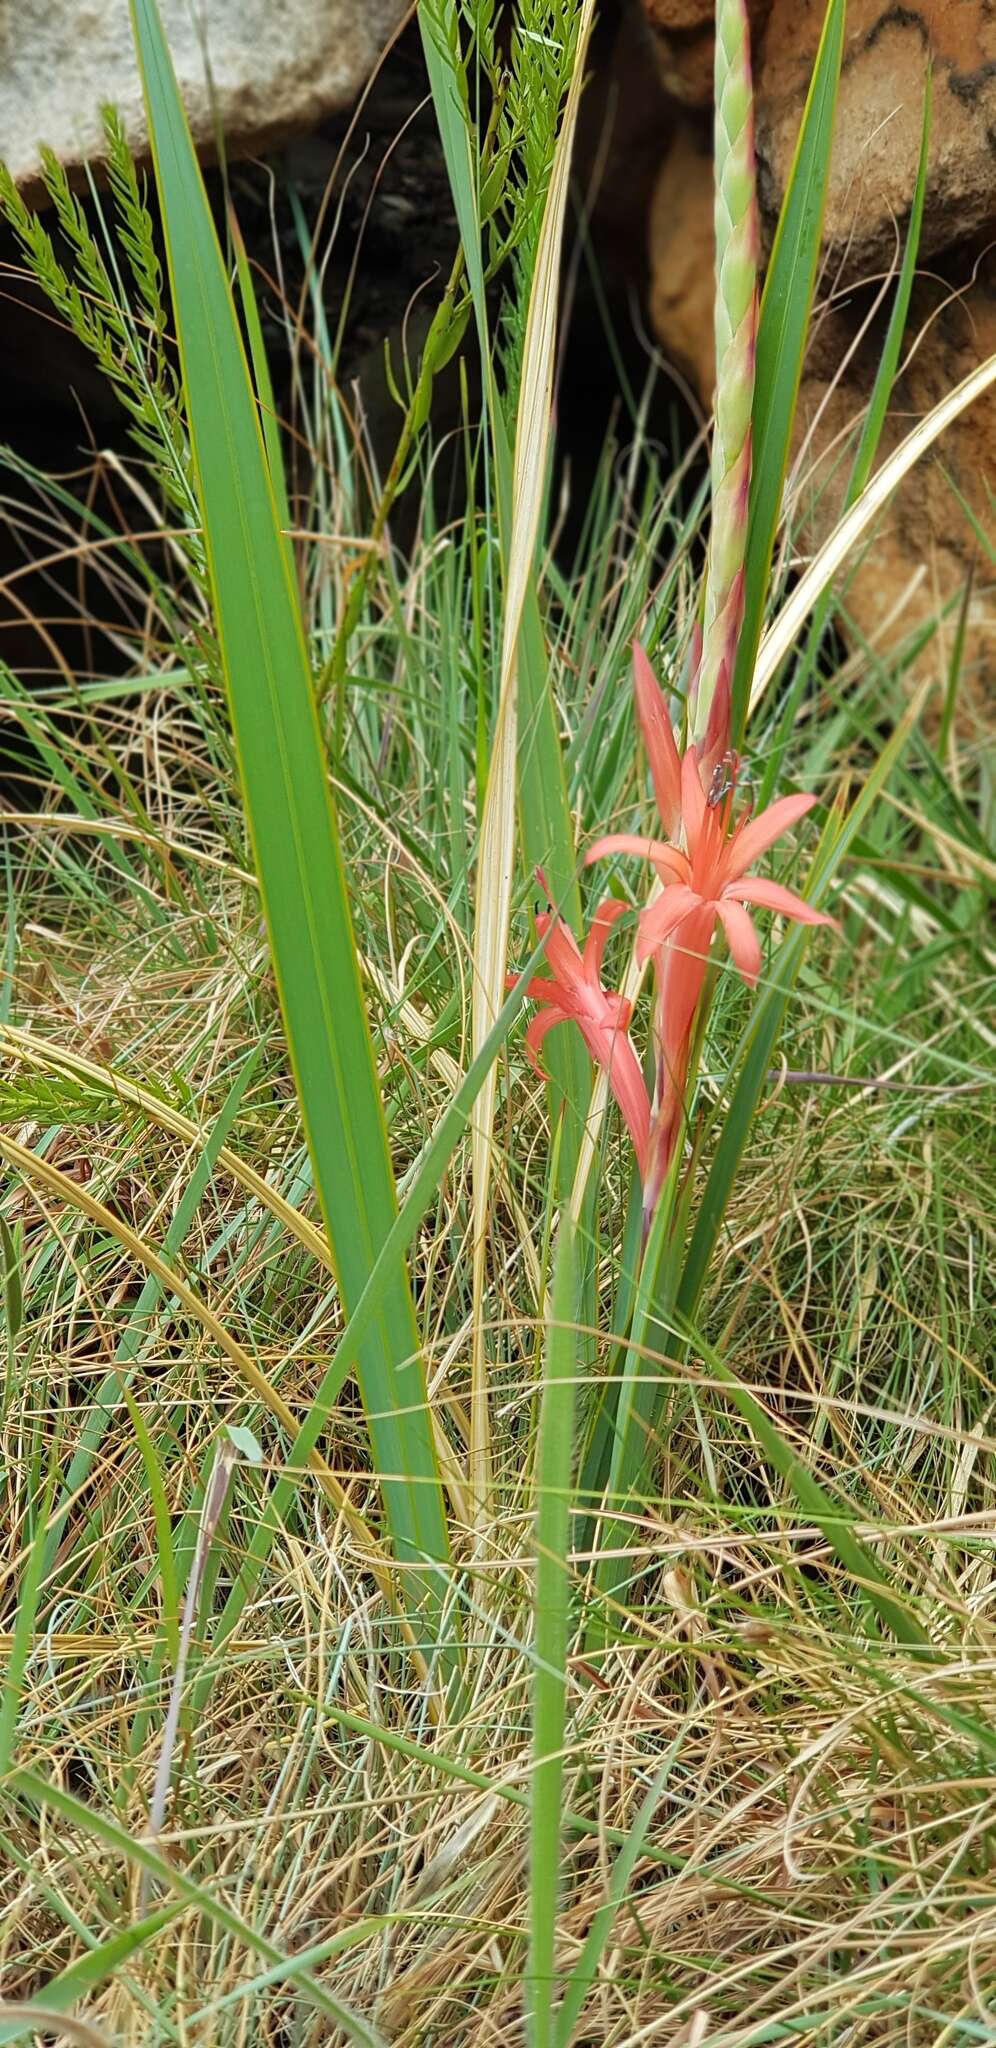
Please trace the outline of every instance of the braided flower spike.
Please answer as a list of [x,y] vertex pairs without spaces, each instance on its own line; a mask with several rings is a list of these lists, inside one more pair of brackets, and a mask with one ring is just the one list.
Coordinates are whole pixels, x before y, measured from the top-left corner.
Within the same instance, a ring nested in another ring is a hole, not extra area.
[[744,569],[752,456],[751,431],[757,326],[759,233],[754,150],[753,96],[746,0],[716,0],[715,111],[715,281],[716,398],[712,461],[712,505],[701,663],[691,702],[691,736],[717,759],[723,748],[709,749],[707,736],[715,699],[726,697],[726,705],[717,707],[720,725],[729,721],[728,701],[744,604]]
[[[547,938],[546,958],[552,973],[532,978],[526,992],[540,1007],[527,1028],[526,1046],[536,1071],[542,1074],[538,1051],[548,1031],[559,1022],[573,1020],[579,1027],[591,1057],[605,1072],[632,1139],[642,1180],[646,1175],[650,1121],[650,1104],[639,1061],[628,1035],[632,1007],[625,997],[602,988],[600,977],[604,949],[615,921],[629,906],[611,897],[599,906],[582,953],[566,921],[553,910],[537,914],[539,936]],[[545,877],[540,869],[537,878],[548,896]]]

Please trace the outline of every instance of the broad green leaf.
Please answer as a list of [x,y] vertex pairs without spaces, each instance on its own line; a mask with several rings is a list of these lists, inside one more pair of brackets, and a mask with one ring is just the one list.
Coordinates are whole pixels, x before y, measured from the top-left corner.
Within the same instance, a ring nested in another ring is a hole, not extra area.
[[[396,1203],[382,1106],[362,994],[339,840],[299,607],[278,519],[258,415],[227,277],[154,0],[130,0],[161,205],[185,395],[214,612],[252,844],[293,1073],[319,1195],[346,1314],[357,1301],[395,1219]],[[408,1567],[448,1558],[447,1532],[406,1262],[397,1260],[376,1323],[359,1351],[358,1378],[396,1557]],[[416,1575],[438,1626],[442,1592],[435,1574]]]

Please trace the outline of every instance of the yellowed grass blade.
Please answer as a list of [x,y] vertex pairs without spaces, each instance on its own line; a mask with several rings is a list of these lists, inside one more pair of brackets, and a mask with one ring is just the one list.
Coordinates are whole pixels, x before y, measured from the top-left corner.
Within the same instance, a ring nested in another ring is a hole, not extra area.
[[748,710],[753,714],[771,680],[799,634],[814,604],[900,483],[948,426],[996,381],[996,356],[992,356],[966,377],[915,426],[892,455],[873,476],[849,512],[842,518],[796,586],[762,641],[751,686]]
[[[538,246],[525,335],[521,389],[516,430],[498,710],[481,831],[475,913],[472,1043],[475,1056],[493,1027],[503,998],[507,962],[516,825],[517,661],[523,607],[534,565],[549,443],[561,251],[573,141],[595,0],[585,0],[580,26],[577,58],[557,145]],[[477,1099],[472,1125],[473,1324],[469,1478],[475,1523],[479,1528],[486,1517],[491,1487],[490,1424],[484,1320],[487,1233],[492,1169],[492,1134],[498,1074],[492,1069]]]

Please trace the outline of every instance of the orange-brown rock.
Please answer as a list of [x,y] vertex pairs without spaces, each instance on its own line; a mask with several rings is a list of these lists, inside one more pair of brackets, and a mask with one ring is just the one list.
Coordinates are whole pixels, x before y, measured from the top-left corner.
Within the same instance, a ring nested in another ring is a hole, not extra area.
[[[644,9],[654,32],[662,81],[670,95],[692,107],[709,107],[713,96],[714,33],[715,0],[643,0]],[[748,0],[752,32],[756,44],[773,0]]]
[[[858,275],[892,260],[896,221],[906,219],[915,185],[928,58],[934,66],[932,138],[921,254],[933,254],[996,224],[996,7],[993,0],[917,0],[917,4],[887,5],[881,0],[849,0],[825,230],[828,244],[838,250],[847,245],[848,274]],[[762,203],[769,222],[775,219],[783,196],[825,12],[824,0],[773,0],[757,80],[757,140]]]
[[711,151],[699,125],[685,120],[677,124],[672,143],[658,176],[651,205],[649,232],[651,256],[650,308],[652,325],[670,360],[690,381],[708,409],[711,404],[714,364],[712,256],[714,243],[712,167]]
[[[985,548],[979,548],[974,520],[983,534],[992,532],[991,493],[996,486],[996,394],[990,392],[957,420],[933,451],[917,465],[884,513],[869,544],[840,585],[855,644],[867,639],[883,655],[962,593],[973,560],[979,559],[964,651],[966,699],[980,708],[996,700],[996,596]],[[654,329],[665,351],[691,380],[705,409],[711,408],[714,374],[712,323],[712,175],[709,151],[691,123],[679,129],[659,176],[651,216],[651,312]],[[883,340],[884,309],[859,343],[861,297],[818,320],[800,395],[792,477],[794,522],[800,549],[807,556],[826,537],[839,515],[851,449],[870,395]],[[996,348],[996,255],[977,266],[968,255],[950,268],[961,290],[925,276],[915,287],[908,326],[908,364],[897,388],[880,446],[881,460],[948,390]],[[918,660],[919,672],[942,672],[955,628],[951,619]]]
[[[992,534],[992,492],[996,479],[996,397],[991,390],[955,420],[894,495],[839,591],[844,616],[853,622],[852,641],[869,641],[878,653],[887,654],[947,606],[947,615],[917,660],[916,673],[945,677],[955,634],[958,603],[974,570],[963,662],[961,704],[963,714],[991,718],[996,695],[996,601],[991,564],[983,536]],[[854,340],[852,311],[828,318],[817,338],[800,391],[796,439],[799,479],[795,507],[807,553],[827,535],[838,518],[852,450],[871,394],[884,334],[880,319],[840,370]],[[956,293],[935,278],[924,278],[915,287],[910,312],[906,366],[896,389],[879,448],[879,462],[965,376],[996,349],[996,264],[981,272],[969,289]]]

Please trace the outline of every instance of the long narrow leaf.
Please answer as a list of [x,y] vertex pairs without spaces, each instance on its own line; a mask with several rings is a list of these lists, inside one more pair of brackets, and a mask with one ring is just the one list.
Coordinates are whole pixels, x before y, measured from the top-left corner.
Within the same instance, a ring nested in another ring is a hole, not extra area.
[[304,1998],[343,2031],[346,2040],[363,2048],[386,2048],[381,2034],[335,1996],[328,1986],[313,1976],[294,1956],[282,1955],[278,1948],[225,1903],[217,1886],[201,1886],[155,1849],[134,1837],[112,1819],[58,1785],[30,1770],[15,1772],[7,1784],[10,1793],[36,1811],[52,1810],[80,1831],[98,1841],[200,1911],[209,1922],[273,1966],[279,1965],[282,1981],[296,1985]]
[[[780,945],[763,991],[759,994],[743,1041],[740,1070],[724,1113],[715,1155],[703,1189],[687,1249],[663,1245],[657,1257],[655,1231],[649,1244],[634,1324],[634,1341],[627,1356],[620,1393],[606,1505],[617,1514],[633,1507],[647,1468],[650,1437],[663,1396],[646,1364],[646,1351],[659,1348],[665,1332],[694,1324],[701,1293],[718,1238],[809,935],[804,926],[792,932]],[[806,896],[817,908],[825,901],[833,878],[861,830],[866,817],[898,761],[919,716],[924,697],[921,690],[883,750],[844,822],[829,819],[814,861]],[[613,1542],[596,1567],[596,1586],[601,1594],[614,1596],[627,1577],[626,1557],[618,1555],[626,1524],[609,1518]],[[888,1624],[901,1615],[904,1640],[923,1640],[898,1605]]]
[[564,1218],[557,1247],[540,1408],[536,1465],[535,1664],[533,1695],[533,1764],[530,1831],[530,1941],[526,1988],[526,2011],[528,2048],[549,2048],[552,2041],[556,1927],[560,1882],[561,1815],[567,1679],[566,1662],[571,1582],[567,1559],[570,1527],[573,1433],[577,1363],[576,1328],[576,1263],[574,1229],[569,1217]]
[[772,557],[807,339],[825,207],[844,34],[846,0],[829,0],[825,21],[763,293],[758,331],[753,426],[754,458],[750,493],[744,612],[733,685],[733,732],[740,735],[746,719],[750,683],[764,619]]
[[[58,1507],[48,1539],[45,1568],[50,1568],[67,1515],[89,1476],[116,1405],[125,1392],[133,1370],[142,1353],[151,1322],[164,1291],[159,1275],[149,1272],[116,1343],[114,1363],[101,1382],[82,1430],[65,1478]],[[189,1232],[261,1054],[257,1046],[243,1064],[202,1147],[170,1223],[162,1247],[162,1259],[168,1266],[178,1257]]]
[[[373,1054],[362,997],[343,866],[301,621],[236,315],[155,0],[131,0],[163,218],[185,393],[217,627],[253,847],[293,1071],[319,1195],[347,1313],[358,1297],[396,1215],[395,1195]],[[376,1327],[360,1351],[358,1376],[395,1551],[402,1561],[447,1559],[447,1533],[406,1264],[399,1260]],[[434,1580],[431,1597],[438,1621],[439,1589]]]
[[[925,90],[919,162],[902,262],[886,335],[862,431],[841,509],[845,514],[858,499],[871,473],[895,382],[916,269],[928,177],[932,95],[932,77],[928,70]],[[798,710],[814,672],[832,599],[832,587],[826,584],[814,604],[805,650],[797,661],[791,687],[780,717],[778,736],[769,753],[767,765],[756,803],[759,810],[765,807],[776,784],[786,746],[793,731]]]
[[[579,25],[577,54],[545,205],[528,308],[513,469],[511,519],[508,531],[499,702],[480,837],[474,938],[473,1043],[476,1052],[488,1034],[499,1011],[506,973],[515,846],[518,726],[517,706],[519,643],[524,606],[534,572],[534,559],[545,488],[550,429],[561,250],[573,143],[595,0],[584,0]],[[488,1074],[475,1107],[472,1128],[474,1332],[472,1357],[470,1482],[477,1518],[485,1516],[490,1490],[490,1423],[484,1338],[484,1283],[491,1172],[492,1132],[498,1076]]]
[[[472,1063],[422,1155],[403,1204],[305,1418],[291,1444],[286,1473],[278,1480],[250,1541],[240,1571],[215,1629],[215,1648],[234,1630],[247,1602],[253,1597],[258,1577],[288,1511],[301,1476],[328,1422],[345,1379],[354,1370],[359,1345],[380,1312],[382,1293],[389,1280],[393,1261],[407,1251],[439,1186],[470,1117],[472,1107],[486,1075],[521,1011],[529,979],[540,963],[545,945],[539,943],[502,1009],[493,1030]],[[210,1675],[203,1680],[195,1703],[202,1708]]]
[[36,1508],[36,1526],[25,1560],[19,1591],[12,1645],[0,1688],[0,1783],[8,1772],[16,1744],[17,1721],[24,1675],[31,1653],[44,1562],[46,1528],[57,1475],[53,1472],[48,1479],[41,1499]]
[[955,419],[996,383],[996,354],[975,368],[918,423],[866,485],[857,501],[843,516],[786,601],[761,644],[750,690],[750,711],[755,710],[817,600],[907,474]]
[[802,1512],[817,1524],[831,1549],[859,1587],[878,1621],[900,1642],[921,1651],[930,1641],[921,1626],[893,1593],[884,1572],[873,1553],[851,1530],[852,1517],[823,1489],[757,1398],[738,1378],[697,1331],[689,1331],[692,1346],[717,1381],[725,1388],[749,1425],[769,1463],[790,1488]]
[[595,1983],[600,1963],[616,1917],[625,1899],[638,1861],[645,1850],[650,1827],[682,1743],[680,1732],[671,1744],[644,1797],[632,1827],[617,1854],[612,1870],[606,1897],[595,1913],[580,1953],[571,1971],[553,2031],[553,2048],[570,2048],[586,1997]]
[[27,2039],[42,2027],[38,2012],[64,2014],[82,1998],[104,1983],[184,1910],[180,1902],[173,1902],[107,1937],[48,1981],[38,1993],[24,2003],[23,2017],[15,2021],[0,2020],[0,2044]]

